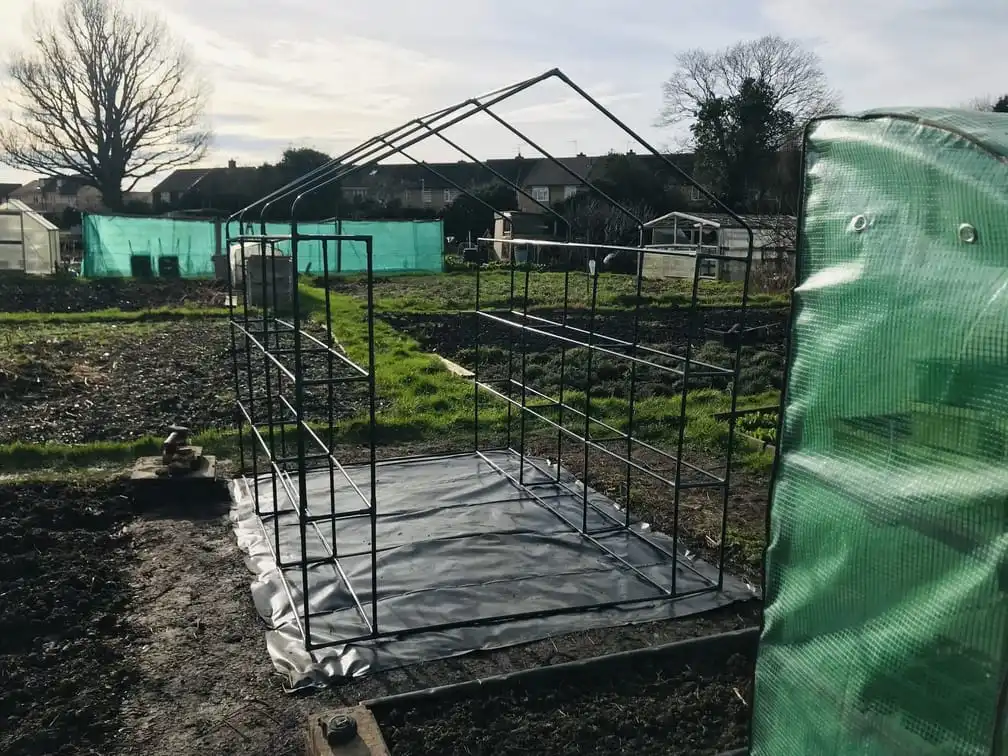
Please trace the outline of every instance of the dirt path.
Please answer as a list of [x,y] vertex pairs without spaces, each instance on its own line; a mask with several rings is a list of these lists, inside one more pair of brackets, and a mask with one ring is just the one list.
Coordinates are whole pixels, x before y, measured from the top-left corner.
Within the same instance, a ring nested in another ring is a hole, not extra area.
[[125,735],[121,754],[176,756],[180,754],[230,754],[283,756],[302,752],[300,728],[305,716],[303,703],[284,694],[266,652],[262,625],[250,600],[249,575],[241,562],[226,514],[227,503],[206,504],[204,511],[180,515],[167,512],[147,514],[127,526],[134,553],[131,587],[134,595],[133,608],[127,619],[138,634],[130,653],[139,677],[126,697],[123,708]]

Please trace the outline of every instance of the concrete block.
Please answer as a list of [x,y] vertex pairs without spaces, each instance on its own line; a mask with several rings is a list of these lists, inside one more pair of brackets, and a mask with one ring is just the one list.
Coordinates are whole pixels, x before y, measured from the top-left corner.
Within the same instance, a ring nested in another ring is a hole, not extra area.
[[306,743],[308,756],[389,756],[389,752],[380,731],[379,727],[370,710],[364,707],[357,707],[341,709],[314,716],[309,719]]

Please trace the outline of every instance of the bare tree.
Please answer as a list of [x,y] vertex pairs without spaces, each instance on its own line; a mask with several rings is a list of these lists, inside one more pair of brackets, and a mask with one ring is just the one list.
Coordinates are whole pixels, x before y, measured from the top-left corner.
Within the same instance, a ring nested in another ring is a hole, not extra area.
[[36,11],[31,30],[32,46],[12,57],[7,70],[18,93],[13,103],[13,115],[8,125],[0,127],[0,160],[10,166],[50,176],[77,174],[91,181],[101,191],[105,205],[114,210],[122,207],[124,186],[128,192],[140,181],[170,168],[195,163],[203,157],[212,138],[205,122],[206,86],[196,74],[186,48],[172,39],[162,19],[126,7],[120,0],[66,0],[54,17],[45,18]]
[[996,100],[989,96],[977,97],[969,101],[964,107],[968,109],[984,112],[1008,113],[1008,95],[1004,95]]
[[658,124],[668,126],[694,119],[703,104],[717,98],[726,98],[737,94],[747,79],[765,83],[773,94],[773,108],[791,113],[799,126],[813,117],[837,111],[840,97],[829,85],[817,55],[801,46],[799,42],[775,36],[766,36],[755,40],[744,41],[717,51],[698,49],[687,50],[676,57],[677,70],[663,85],[663,105]]

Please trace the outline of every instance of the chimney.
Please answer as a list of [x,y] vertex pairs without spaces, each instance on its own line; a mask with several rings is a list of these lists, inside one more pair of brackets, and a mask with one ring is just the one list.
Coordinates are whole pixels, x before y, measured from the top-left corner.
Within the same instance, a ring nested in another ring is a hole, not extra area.
[[235,159],[232,159],[228,161],[228,169],[232,169],[236,168],[237,164]]

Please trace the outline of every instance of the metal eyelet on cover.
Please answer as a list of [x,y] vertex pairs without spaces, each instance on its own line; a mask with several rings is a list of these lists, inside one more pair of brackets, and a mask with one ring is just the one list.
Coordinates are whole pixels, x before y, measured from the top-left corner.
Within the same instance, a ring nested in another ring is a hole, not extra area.
[[965,243],[971,244],[976,242],[978,236],[976,228],[972,225],[968,223],[962,223],[958,229],[958,235],[960,240]]

